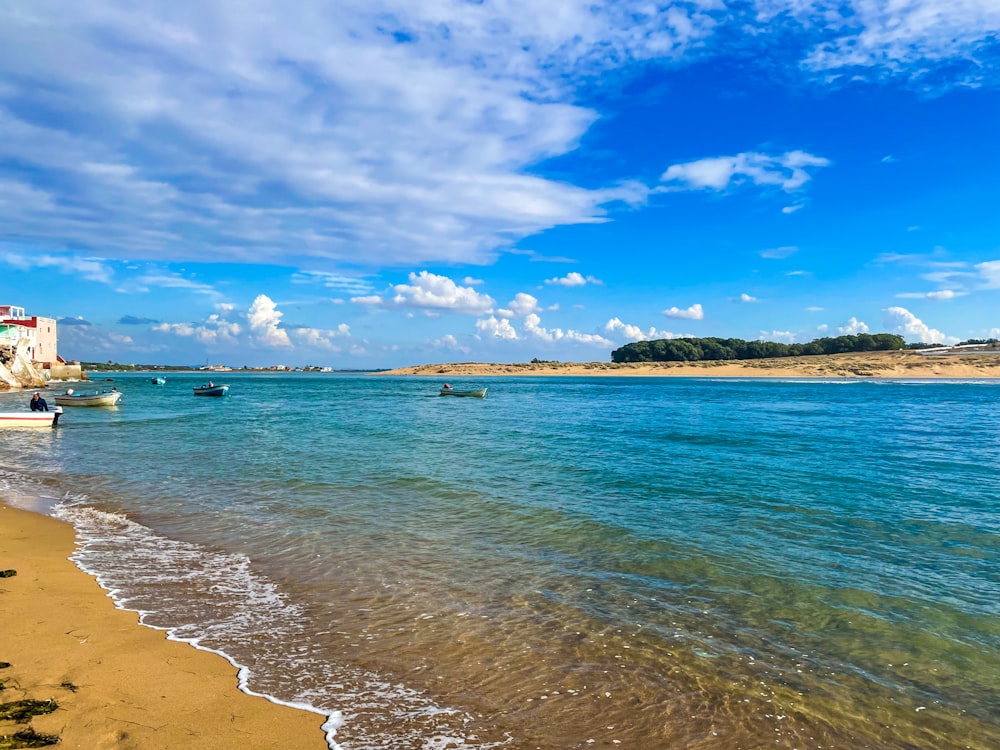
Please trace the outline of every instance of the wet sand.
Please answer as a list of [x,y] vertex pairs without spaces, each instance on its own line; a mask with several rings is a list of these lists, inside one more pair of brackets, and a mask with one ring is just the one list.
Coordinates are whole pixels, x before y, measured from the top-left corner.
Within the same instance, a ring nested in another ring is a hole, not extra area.
[[889,352],[855,353],[766,359],[757,360],[647,363],[573,362],[539,362],[506,364],[486,363],[459,363],[431,364],[400,368],[380,373],[390,375],[465,376],[611,376],[696,377],[858,378],[957,379],[1000,378],[1000,353],[923,355],[916,351],[893,351]]
[[139,625],[137,613],[117,609],[95,580],[68,560],[74,548],[74,529],[56,519],[0,504],[0,570],[15,570],[17,575],[0,578],[0,661],[10,664],[0,670],[0,703],[30,699],[55,701],[59,707],[52,713],[36,716],[27,723],[0,720],[0,737],[26,729],[60,738],[58,748],[161,750],[167,748],[218,750],[270,749],[284,747],[327,749],[322,724],[326,717],[245,694],[238,689],[237,669],[221,656],[166,639],[166,633]]

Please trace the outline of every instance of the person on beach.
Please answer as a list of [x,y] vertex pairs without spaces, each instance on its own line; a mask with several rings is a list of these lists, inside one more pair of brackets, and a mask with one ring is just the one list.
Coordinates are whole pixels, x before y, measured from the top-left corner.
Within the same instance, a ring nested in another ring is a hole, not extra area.
[[38,392],[35,392],[30,402],[30,407],[31,411],[49,411],[46,401],[42,398]]

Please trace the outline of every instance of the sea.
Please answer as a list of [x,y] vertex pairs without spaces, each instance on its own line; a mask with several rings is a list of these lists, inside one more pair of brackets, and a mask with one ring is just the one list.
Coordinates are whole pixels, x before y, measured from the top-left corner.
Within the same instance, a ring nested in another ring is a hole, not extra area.
[[[231,385],[226,398],[193,397],[206,373],[169,373],[163,386],[143,374],[99,373],[76,391],[117,389],[125,393],[119,408],[66,408],[56,429],[4,431],[0,494],[8,503],[62,518],[78,530],[77,566],[95,576],[116,602],[168,637],[220,653],[237,667],[241,690],[316,712],[330,748],[741,750],[759,749],[997,750],[1000,737],[1000,381],[446,376],[453,388],[489,387],[486,399],[439,397],[441,378],[358,373],[212,373],[213,380]],[[28,393],[3,393],[0,409],[27,409]]]

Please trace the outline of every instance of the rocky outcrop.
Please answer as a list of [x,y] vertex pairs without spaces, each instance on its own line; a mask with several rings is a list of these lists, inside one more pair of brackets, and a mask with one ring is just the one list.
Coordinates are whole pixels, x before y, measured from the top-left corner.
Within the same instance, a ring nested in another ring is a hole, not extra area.
[[0,388],[13,389],[43,387],[47,381],[42,370],[33,364],[28,353],[28,340],[21,340],[15,346],[0,348]]

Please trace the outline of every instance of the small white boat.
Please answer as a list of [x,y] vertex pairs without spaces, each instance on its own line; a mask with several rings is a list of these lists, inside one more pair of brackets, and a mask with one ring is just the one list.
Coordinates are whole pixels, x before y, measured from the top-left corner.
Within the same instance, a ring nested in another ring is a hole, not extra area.
[[439,395],[444,396],[472,397],[479,398],[485,398],[487,391],[486,387],[470,390],[460,390],[449,387],[441,388]]
[[123,395],[120,391],[114,390],[110,391],[80,394],[73,391],[73,389],[70,389],[64,394],[54,396],[57,405],[62,406],[110,407],[117,405]]
[[55,427],[62,412],[62,407],[57,406],[48,411],[6,412],[0,412],[0,428],[26,428]]
[[221,385],[216,385],[212,383],[194,387],[193,390],[195,396],[208,396],[221,397],[227,395],[230,386],[225,384]]
[[166,382],[166,377],[159,376],[151,378],[151,383],[155,385],[164,385]]

